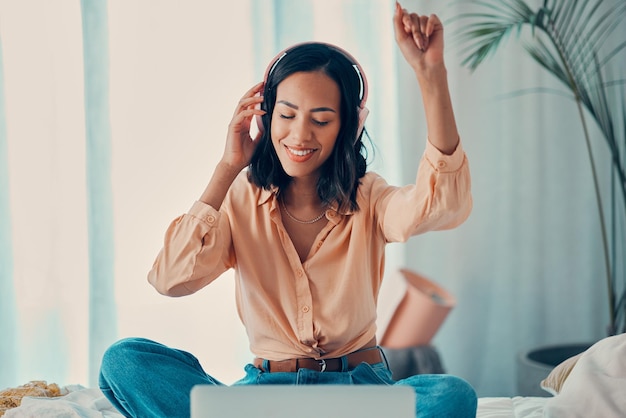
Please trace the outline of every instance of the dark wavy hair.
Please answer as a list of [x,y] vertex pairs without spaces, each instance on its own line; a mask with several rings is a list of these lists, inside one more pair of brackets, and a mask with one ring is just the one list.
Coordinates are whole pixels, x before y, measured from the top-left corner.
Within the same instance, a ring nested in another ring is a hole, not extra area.
[[359,210],[356,200],[356,192],[360,182],[366,171],[367,161],[367,153],[362,140],[364,129],[357,138],[358,122],[358,107],[360,103],[361,80],[352,63],[344,53],[328,44],[320,43],[307,43],[293,47],[271,68],[264,87],[264,100],[261,108],[267,112],[262,117],[263,133],[251,159],[248,172],[249,181],[258,186],[268,190],[276,186],[279,194],[288,186],[292,179],[284,170],[274,149],[271,138],[271,128],[272,116],[276,100],[277,87],[287,77],[298,72],[310,72],[321,71],[335,81],[339,88],[341,99],[340,107],[341,125],[334,148],[331,155],[321,168],[321,173],[317,186],[318,195],[322,201],[329,204],[336,202],[340,211],[349,210]]

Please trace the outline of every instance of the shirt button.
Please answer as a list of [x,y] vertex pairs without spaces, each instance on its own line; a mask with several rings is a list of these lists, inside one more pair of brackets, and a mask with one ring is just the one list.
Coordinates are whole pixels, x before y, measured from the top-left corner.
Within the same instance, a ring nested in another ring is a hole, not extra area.
[[441,160],[437,162],[437,167],[441,169],[446,167],[447,165],[447,163],[445,161]]
[[206,219],[208,223],[212,224],[213,223],[214,223],[216,219],[215,216],[211,215],[208,215]]
[[307,313],[309,312],[310,308],[307,306],[303,306],[302,308],[302,312]]
[[299,278],[300,277],[303,275],[303,271],[300,269],[299,268],[296,272],[296,274]]

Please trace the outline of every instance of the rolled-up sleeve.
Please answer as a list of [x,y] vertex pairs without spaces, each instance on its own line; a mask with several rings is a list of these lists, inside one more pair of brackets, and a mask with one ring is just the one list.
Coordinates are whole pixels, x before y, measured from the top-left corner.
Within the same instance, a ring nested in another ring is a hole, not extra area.
[[419,165],[415,184],[399,188],[390,193],[387,199],[387,204],[383,206],[382,226],[386,239],[391,242],[405,242],[410,236],[433,230],[451,229],[463,223],[468,217],[472,208],[471,181],[468,161],[460,141],[453,154],[447,155],[441,152],[428,141]]
[[232,257],[230,229],[227,216],[204,203],[199,201],[194,203],[189,212],[175,219],[169,226],[165,235],[163,247],[160,251],[148,275],[148,280],[156,289],[160,293],[170,296],[181,296],[193,293],[210,283],[232,265]]

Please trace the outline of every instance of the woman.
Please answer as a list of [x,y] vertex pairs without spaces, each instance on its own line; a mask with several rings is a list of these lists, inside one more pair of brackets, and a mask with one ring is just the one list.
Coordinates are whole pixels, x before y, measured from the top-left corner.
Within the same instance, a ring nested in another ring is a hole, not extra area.
[[[387,242],[404,241],[412,235],[435,229],[451,228],[463,222],[471,210],[469,170],[456,127],[449,95],[443,56],[443,29],[438,17],[410,14],[397,5],[394,17],[396,41],[419,81],[426,113],[429,141],[414,184],[401,188],[390,186],[376,174],[367,171],[362,140],[368,84],[357,62],[347,53],[332,45],[317,43],[298,44],[279,56],[269,65],[265,80],[249,90],[239,102],[230,124],[224,154],[203,194],[188,213],[173,221],[166,234],[165,243],[149,274],[149,281],[160,293],[180,297],[198,291],[232,267],[235,271],[237,308],[250,339],[250,348],[256,357],[245,369],[247,375],[235,384],[397,384],[413,386],[417,395],[416,416],[475,416],[476,394],[467,382],[449,375],[419,375],[395,382],[375,341],[376,302],[384,268],[384,249]],[[117,342],[104,354],[99,387],[118,409],[127,416],[189,416],[189,391],[196,384],[222,384],[205,372],[193,355],[148,340],[132,338]],[[253,141],[248,131],[254,119],[259,117],[261,132]]]

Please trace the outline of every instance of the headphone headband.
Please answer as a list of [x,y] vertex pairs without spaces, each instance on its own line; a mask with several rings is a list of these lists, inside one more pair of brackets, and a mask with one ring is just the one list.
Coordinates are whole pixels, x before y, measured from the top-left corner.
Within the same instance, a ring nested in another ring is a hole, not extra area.
[[306,45],[313,45],[315,44],[324,45],[338,52],[346,58],[350,62],[358,77],[360,86],[359,99],[360,99],[359,108],[364,109],[367,101],[368,93],[368,83],[365,74],[357,60],[347,51],[335,45],[323,42],[301,42],[303,43],[298,43],[284,49],[275,56],[266,69],[263,81],[266,82],[280,61],[291,51],[296,48]]

